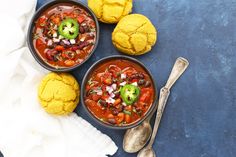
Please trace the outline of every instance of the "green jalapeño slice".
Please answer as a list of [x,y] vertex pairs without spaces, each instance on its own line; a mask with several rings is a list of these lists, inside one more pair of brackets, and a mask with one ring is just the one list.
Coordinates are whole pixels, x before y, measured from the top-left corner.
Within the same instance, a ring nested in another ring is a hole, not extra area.
[[140,94],[140,90],[137,86],[129,84],[126,85],[121,88],[121,92],[120,92],[122,100],[128,105],[130,105],[137,101]]
[[78,36],[79,30],[79,25],[77,21],[74,19],[68,18],[64,20],[63,20],[59,26],[58,33],[59,31],[59,34],[68,39],[74,39]]

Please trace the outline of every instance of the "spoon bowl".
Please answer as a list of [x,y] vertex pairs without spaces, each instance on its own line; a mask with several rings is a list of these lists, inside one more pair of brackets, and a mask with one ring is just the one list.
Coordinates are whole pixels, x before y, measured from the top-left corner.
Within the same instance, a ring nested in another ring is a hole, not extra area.
[[142,149],[138,154],[137,157],[156,157],[156,155],[153,149],[151,148],[146,148]]
[[137,152],[145,146],[147,142],[151,135],[152,131],[152,129],[150,125],[149,120],[145,120],[142,124],[138,126],[133,129],[128,129],[124,136],[123,144],[123,148],[125,151],[129,153],[133,153]]

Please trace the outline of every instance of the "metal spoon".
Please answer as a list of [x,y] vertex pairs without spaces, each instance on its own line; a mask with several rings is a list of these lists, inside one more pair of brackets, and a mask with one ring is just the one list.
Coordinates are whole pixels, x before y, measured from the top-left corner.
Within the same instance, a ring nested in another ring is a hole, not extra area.
[[[134,128],[127,130],[124,136],[123,144],[123,148],[126,152],[133,153],[137,152],[145,146],[148,141],[151,135],[152,130],[151,126],[149,122],[152,116],[152,114],[157,110],[153,110],[153,113],[140,125]],[[161,90],[160,95],[159,102],[159,106],[161,106],[160,104],[165,102],[168,97],[169,90],[175,82],[181,75],[185,70],[189,64],[187,60],[181,57],[177,59],[175,64],[173,68],[169,78],[165,86],[168,92],[164,89]],[[154,126],[154,130],[152,136],[152,140],[150,140],[150,147],[153,144],[158,127],[159,126],[155,127]],[[155,123],[159,123],[158,122],[157,119]],[[160,115],[159,113],[156,114]],[[158,124],[154,125],[156,126]]]
[[169,77],[169,78],[165,86],[161,89],[159,101],[154,127],[150,141],[148,145],[139,152],[138,157],[156,157],[154,150],[152,148],[159,126],[161,118],[165,108],[168,97],[169,97],[170,91],[171,88],[176,81],[182,74],[185,71],[189,64],[187,60],[181,57],[177,59]]
[[[123,148],[126,152],[130,153],[134,153],[139,151],[139,150],[143,148],[143,146],[147,143],[149,138],[150,138],[152,131],[151,125],[150,124],[150,120],[152,116],[149,116],[147,119],[138,126],[127,130],[124,136],[123,144]],[[156,108],[153,110],[156,111]],[[154,114],[149,114],[152,115]]]

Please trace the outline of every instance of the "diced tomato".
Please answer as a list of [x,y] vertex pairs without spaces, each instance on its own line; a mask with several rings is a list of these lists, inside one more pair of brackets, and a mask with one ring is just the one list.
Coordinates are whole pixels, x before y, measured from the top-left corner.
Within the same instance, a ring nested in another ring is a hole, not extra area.
[[132,79],[131,83],[132,82],[135,83],[133,82],[138,82],[138,79]]
[[150,92],[145,92],[147,93],[142,94],[140,98],[141,103],[142,102],[146,102],[150,97]]
[[103,92],[106,91],[106,85],[102,85],[101,88]]
[[115,115],[109,114],[108,113],[107,120],[108,122],[112,124],[116,124],[116,120],[114,116]]
[[82,23],[85,19],[85,17],[83,16],[79,16],[77,19],[79,23]]
[[114,115],[112,114],[108,114],[107,118],[109,119],[110,118],[114,118]]
[[95,22],[92,21],[88,24],[93,28],[95,28]]
[[59,51],[63,51],[65,48],[63,46],[59,45],[58,44],[55,48],[55,50]]
[[46,18],[44,17],[40,17],[42,18],[39,18],[38,22],[39,26],[44,27],[46,24]]
[[58,17],[56,17],[52,19],[53,23],[57,24],[57,26],[60,22],[60,18]]
[[132,107],[133,106],[129,105],[125,107],[125,110],[128,111],[132,111]]
[[139,100],[142,102],[145,102],[149,100],[153,92],[154,91],[150,88],[145,88],[141,89],[141,95]]
[[66,54],[65,53],[61,53],[61,55],[63,58],[67,58]]
[[46,48],[46,44],[43,42],[44,41],[39,38],[37,39],[36,40],[36,45],[37,49],[45,49]]
[[112,84],[112,79],[110,78],[106,78],[103,82],[108,85]]
[[66,66],[73,66],[75,63],[75,61],[71,60],[65,60],[65,62],[64,62]]
[[91,87],[88,85],[86,85],[86,91],[90,90]]
[[112,83],[112,78],[111,73],[107,72],[105,73],[104,74],[101,78],[101,81],[108,85],[111,85]]
[[104,100],[108,99],[110,97],[106,94],[104,94],[104,96],[103,94],[101,98]]
[[96,94],[97,93],[93,93],[92,96],[91,94],[92,100],[97,101],[101,98],[101,96]]
[[96,75],[96,79],[99,80],[100,80],[104,73],[99,73]]
[[36,45],[37,47],[44,44],[44,43],[39,37],[36,41]]
[[125,114],[125,121],[126,123],[130,123],[131,121],[131,116],[127,114]]
[[121,99],[119,98],[115,100],[114,105],[115,106],[116,106],[121,103]]
[[117,124],[119,124],[124,120],[125,116],[125,114],[123,113],[118,113],[117,118],[116,116],[116,120]]

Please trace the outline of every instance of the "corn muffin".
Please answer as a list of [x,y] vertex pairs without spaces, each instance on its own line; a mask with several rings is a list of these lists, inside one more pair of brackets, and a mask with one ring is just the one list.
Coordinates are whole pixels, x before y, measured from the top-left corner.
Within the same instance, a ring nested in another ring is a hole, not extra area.
[[106,23],[116,23],[123,17],[129,14],[132,10],[132,0],[88,0],[88,5],[93,11],[97,17],[99,21]]
[[112,34],[112,41],[115,47],[120,51],[126,54],[131,55],[139,55],[144,54],[148,52],[152,49],[152,46],[156,43],[157,37],[157,33],[156,29],[149,19],[143,15],[139,14],[130,14],[132,15],[128,15],[121,19],[115,28]]
[[54,73],[52,72],[45,76],[42,80],[39,86],[38,91],[38,98],[41,105],[45,110],[47,112],[51,114],[63,115],[71,113],[76,107],[79,101],[79,94],[80,96],[79,89],[79,85],[73,76],[69,74],[65,73]]

